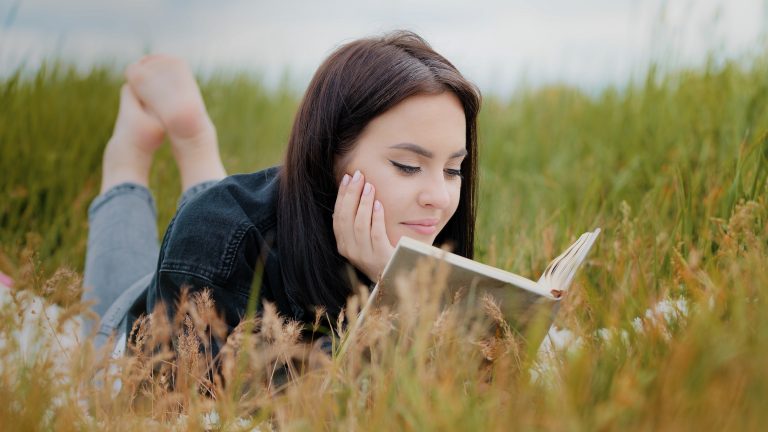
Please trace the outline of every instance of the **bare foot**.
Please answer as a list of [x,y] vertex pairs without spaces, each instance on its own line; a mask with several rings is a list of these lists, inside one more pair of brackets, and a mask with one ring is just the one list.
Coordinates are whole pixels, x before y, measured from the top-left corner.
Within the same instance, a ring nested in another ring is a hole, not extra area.
[[163,142],[164,134],[162,124],[151,114],[145,111],[128,85],[123,85],[121,89],[119,110],[112,136],[105,149],[103,157],[103,167],[101,193],[105,192],[112,187],[125,182],[134,182],[148,187],[149,173],[154,154]]
[[169,136],[173,152],[181,174],[183,191],[203,181],[221,179],[227,175],[220,157],[215,127],[208,116],[200,90],[189,67],[183,60],[165,55],[150,55],[143,58],[126,69],[126,77],[129,84],[146,109],[159,119]]

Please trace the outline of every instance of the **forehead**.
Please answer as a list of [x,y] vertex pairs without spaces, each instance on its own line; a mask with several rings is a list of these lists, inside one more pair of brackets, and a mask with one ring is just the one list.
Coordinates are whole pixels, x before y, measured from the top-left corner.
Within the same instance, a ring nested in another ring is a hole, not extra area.
[[402,101],[389,110],[373,119],[364,129],[359,138],[356,150],[383,150],[392,145],[403,143],[412,143],[428,149],[437,156],[454,153],[466,147],[466,122],[464,110],[457,96],[447,91],[442,93],[430,95],[426,94],[411,96]]

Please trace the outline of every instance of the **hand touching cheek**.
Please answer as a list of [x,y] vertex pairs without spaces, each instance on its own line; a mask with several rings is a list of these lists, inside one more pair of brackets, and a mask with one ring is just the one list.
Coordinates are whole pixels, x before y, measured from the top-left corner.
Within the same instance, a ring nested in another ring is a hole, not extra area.
[[394,247],[389,242],[385,227],[383,207],[379,201],[375,199],[375,188],[371,183],[367,183],[361,172],[356,170],[353,176],[345,174],[340,185],[334,209],[333,227],[339,253],[371,280],[376,282],[394,251]]

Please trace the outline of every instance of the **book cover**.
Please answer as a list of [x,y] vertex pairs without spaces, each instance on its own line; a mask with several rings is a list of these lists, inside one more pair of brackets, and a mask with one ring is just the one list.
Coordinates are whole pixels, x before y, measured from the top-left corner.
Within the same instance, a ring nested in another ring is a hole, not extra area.
[[[418,272],[422,272],[421,277],[433,282],[443,305],[459,303],[464,310],[473,311],[479,307],[483,296],[490,296],[498,306],[510,327],[529,342],[538,344],[554,320],[561,300],[565,298],[572,281],[600,233],[600,228],[585,233],[564,252],[550,263],[537,281],[477,262],[407,237],[401,238],[378,283],[375,287],[356,324],[360,324],[370,309],[385,307],[396,310],[398,301],[414,302],[423,297],[407,291],[420,284],[412,283]],[[529,328],[534,321],[541,323],[537,327],[544,328],[544,333],[540,329],[532,336]]]

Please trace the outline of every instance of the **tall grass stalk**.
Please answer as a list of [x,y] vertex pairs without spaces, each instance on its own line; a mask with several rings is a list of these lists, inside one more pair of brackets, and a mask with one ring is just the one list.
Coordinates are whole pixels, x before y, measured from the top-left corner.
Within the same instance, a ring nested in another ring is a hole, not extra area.
[[[220,375],[206,373],[213,359],[195,356],[206,342],[211,315],[198,297],[173,328],[186,351],[155,349],[174,334],[159,324],[141,334],[133,356],[114,361],[82,340],[64,345],[60,339],[84,312],[77,298],[81,283],[76,270],[83,267],[88,204],[97,192],[101,154],[116,113],[119,76],[104,68],[81,76],[63,65],[44,65],[34,77],[11,76],[0,83],[0,270],[15,277],[15,288],[4,290],[0,316],[0,422],[26,429],[89,430],[132,430],[166,426],[180,429],[393,430],[580,430],[647,429],[757,430],[768,421],[768,367],[768,269],[768,205],[768,64],[763,57],[744,67],[734,63],[661,75],[652,67],[645,80],[591,96],[569,87],[523,89],[504,102],[487,94],[480,121],[480,190],[477,259],[532,277],[579,233],[600,225],[604,233],[567,297],[556,324],[570,332],[573,342],[546,355],[528,351],[514,339],[488,339],[478,325],[435,307],[372,317],[345,356],[325,355],[318,342],[300,343],[296,326],[269,312],[234,333],[222,356]],[[249,171],[279,163],[298,98],[288,90],[267,90],[248,76],[215,77],[203,83],[204,95],[218,129],[225,164],[231,172]],[[161,229],[171,217],[179,190],[177,175],[168,152],[159,155],[150,182],[158,202]],[[31,314],[30,292],[42,297],[56,313]],[[431,290],[435,282],[416,278],[403,288],[413,293]],[[345,313],[352,323],[363,298],[352,298]],[[29,327],[38,329],[25,339],[36,342],[22,346],[18,334]]]

